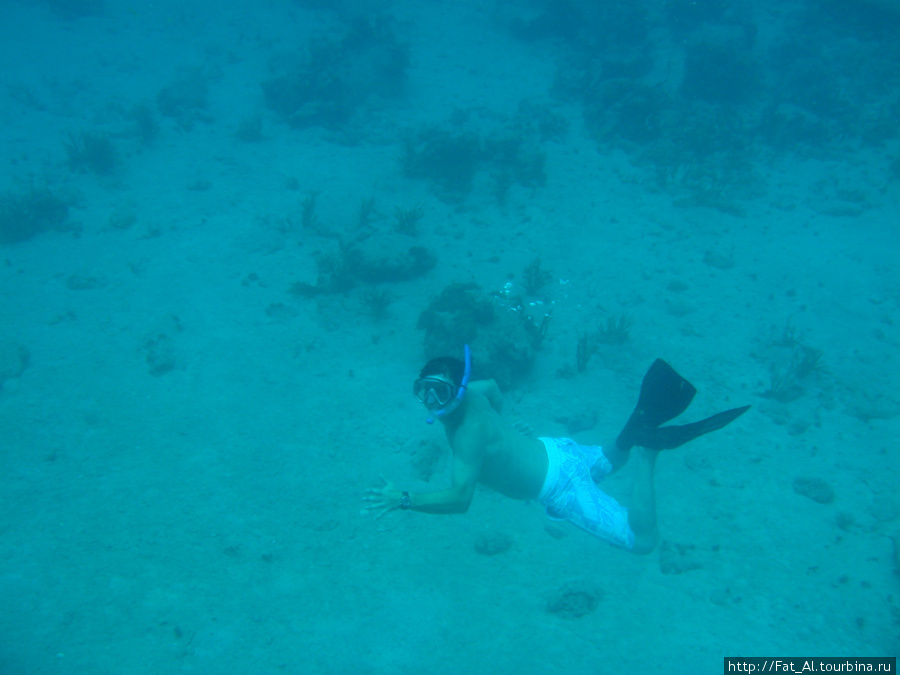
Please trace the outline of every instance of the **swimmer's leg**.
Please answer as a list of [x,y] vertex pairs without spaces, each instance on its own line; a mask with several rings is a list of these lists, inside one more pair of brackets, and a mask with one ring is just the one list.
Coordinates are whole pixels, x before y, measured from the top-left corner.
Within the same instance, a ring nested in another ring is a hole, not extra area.
[[602,446],[602,455],[591,468],[591,477],[595,483],[599,483],[607,476],[617,471],[627,463],[630,452],[621,450],[617,446],[614,440]]
[[[591,468],[591,477],[595,484],[623,465],[630,455],[634,455],[634,473],[631,497],[627,510],[627,523],[633,535],[633,545],[624,547],[633,552],[643,554],[650,553],[655,547],[658,537],[655,503],[654,474],[658,452],[639,447],[627,452],[619,450],[613,445],[603,447],[603,454]],[[593,491],[591,499],[584,503],[579,503],[578,516],[569,518],[574,523],[600,537],[622,546],[622,542],[610,537],[600,525],[610,520],[601,514],[615,513],[620,508],[611,498],[599,491]]]
[[655,464],[659,452],[642,448],[637,448],[631,451],[635,454],[635,474],[633,480],[631,502],[628,508],[628,522],[634,534],[634,545],[631,550],[636,553],[650,553],[655,547],[658,537],[655,503],[654,476]]

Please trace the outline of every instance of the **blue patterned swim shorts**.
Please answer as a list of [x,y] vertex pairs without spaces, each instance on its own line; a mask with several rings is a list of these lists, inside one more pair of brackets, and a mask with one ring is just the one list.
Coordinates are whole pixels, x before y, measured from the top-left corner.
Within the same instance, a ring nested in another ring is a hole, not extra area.
[[555,520],[566,520],[607,542],[625,549],[634,548],[634,534],[629,526],[627,509],[597,487],[592,478],[592,467],[595,478],[607,475],[612,471],[612,467],[599,446],[583,446],[568,438],[540,438],[546,448],[549,462],[547,475],[539,497],[540,503],[545,506],[548,517]]

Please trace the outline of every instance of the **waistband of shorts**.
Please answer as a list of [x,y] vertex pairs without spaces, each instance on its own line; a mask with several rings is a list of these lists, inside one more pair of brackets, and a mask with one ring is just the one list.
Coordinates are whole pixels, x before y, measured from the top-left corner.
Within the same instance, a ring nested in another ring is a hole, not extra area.
[[545,446],[548,458],[548,466],[546,476],[537,500],[543,504],[550,495],[557,483],[560,468],[563,459],[562,452],[559,448],[557,439],[546,437],[539,437],[539,439]]

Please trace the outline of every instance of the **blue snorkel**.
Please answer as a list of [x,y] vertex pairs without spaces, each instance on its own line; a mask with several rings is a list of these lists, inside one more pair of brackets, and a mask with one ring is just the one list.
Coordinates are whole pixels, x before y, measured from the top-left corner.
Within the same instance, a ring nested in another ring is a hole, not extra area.
[[435,418],[443,417],[454,411],[460,404],[466,392],[471,372],[471,353],[469,345],[467,343],[464,347],[464,359],[465,367],[463,376],[456,395],[449,403],[439,410],[432,411],[426,419],[427,424],[433,424]]

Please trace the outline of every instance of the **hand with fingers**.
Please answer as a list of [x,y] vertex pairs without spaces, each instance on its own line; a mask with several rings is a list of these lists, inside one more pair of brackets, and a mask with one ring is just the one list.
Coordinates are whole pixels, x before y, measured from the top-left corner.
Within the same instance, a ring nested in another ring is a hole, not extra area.
[[399,509],[401,505],[402,492],[396,489],[393,483],[385,479],[383,475],[378,475],[383,485],[380,487],[375,487],[367,489],[363,500],[367,503],[364,508],[375,513],[375,519],[378,519],[391,511]]

